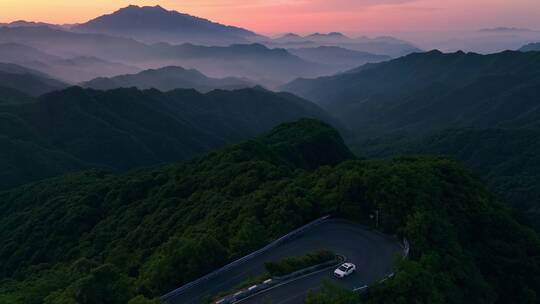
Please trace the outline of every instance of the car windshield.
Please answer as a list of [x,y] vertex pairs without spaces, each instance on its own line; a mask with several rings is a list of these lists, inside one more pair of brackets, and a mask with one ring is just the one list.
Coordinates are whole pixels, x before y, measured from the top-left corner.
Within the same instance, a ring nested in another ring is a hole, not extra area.
[[348,269],[348,267],[344,265],[341,265],[338,269],[342,271],[347,271]]

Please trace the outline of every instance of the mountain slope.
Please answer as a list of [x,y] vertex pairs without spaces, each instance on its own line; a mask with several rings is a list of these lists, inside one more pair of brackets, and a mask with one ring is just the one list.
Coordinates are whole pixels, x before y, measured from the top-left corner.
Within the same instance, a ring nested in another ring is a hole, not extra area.
[[356,144],[359,154],[368,157],[392,157],[398,155],[438,154],[452,157],[465,163],[479,174],[492,191],[525,215],[538,232],[540,228],[540,131],[536,130],[516,129],[476,129],[469,128],[446,130],[418,138],[395,138],[385,137],[363,141]]
[[[13,148],[2,152],[1,166],[5,168],[1,185],[6,187],[76,169],[91,167],[106,167],[121,170],[184,159],[212,149],[256,135],[281,123],[305,117],[317,118],[331,121],[330,117],[318,107],[304,100],[288,94],[276,94],[268,91],[248,89],[233,91],[214,91],[205,95],[193,90],[177,90],[164,93],[154,90],[120,89],[102,92],[74,87],[40,97],[36,102],[18,105],[0,106],[0,137]],[[43,170],[43,164],[51,163],[52,170]]]
[[180,88],[192,88],[202,92],[207,92],[216,89],[235,89],[246,88],[255,86],[255,84],[245,80],[231,77],[220,79],[208,77],[196,70],[189,70],[179,67],[174,67],[170,66],[154,70],[147,70],[137,74],[127,75],[122,75],[110,78],[97,78],[87,82],[82,83],[81,86],[91,88],[102,90],[107,90],[117,88],[136,87],[140,89],[147,89],[154,88],[163,91],[168,91]]
[[14,43],[0,44],[0,56],[4,62],[12,63],[35,69],[53,76],[64,81],[74,83],[82,81],[89,80],[98,76],[112,76],[121,74],[138,72],[139,69],[129,66],[117,63],[109,62],[95,57],[85,56],[77,56],[66,59],[58,56],[51,55],[28,46]]
[[308,61],[334,66],[336,66],[338,71],[342,71],[352,69],[367,63],[375,63],[392,59],[389,56],[379,55],[364,52],[349,50],[344,48],[331,46],[321,46],[314,48],[309,48],[287,49],[290,53]]
[[0,23],[0,26],[13,27],[48,27],[58,29],[65,29],[69,28],[69,25],[62,25],[47,23],[41,22],[37,22],[21,20],[17,20],[9,23],[4,24]]
[[462,52],[447,54],[435,51],[427,53],[418,53],[391,61],[377,64],[369,64],[359,68],[339,75],[311,80],[299,79],[282,88],[316,102],[344,121],[357,133],[374,135],[389,132],[422,132],[439,129],[465,127],[489,127],[536,128],[540,126],[540,114],[535,95],[540,85],[540,53],[505,52],[491,55],[466,54]]
[[34,100],[31,96],[25,94],[17,90],[12,88],[2,87],[0,85],[0,104],[13,104],[30,102]]
[[322,215],[346,216],[352,220],[374,226],[370,216],[374,210],[381,210],[380,226],[385,232],[409,238],[411,246],[409,259],[399,264],[394,278],[372,287],[362,302],[375,303],[401,302],[416,303],[420,297],[427,302],[524,303],[540,294],[540,240],[531,230],[520,224],[466,171],[453,162],[440,158],[404,158],[387,161],[370,161],[354,160],[337,132],[326,124],[311,120],[302,120],[296,123],[283,125],[262,136],[208,155],[191,162],[120,175],[94,170],[48,180],[0,193],[0,256],[4,262],[0,266],[0,302],[9,304],[30,303],[125,303],[137,296],[132,303],[148,303],[143,299],[158,296],[217,268]]
[[515,207],[539,227],[540,183],[534,169],[539,167],[535,155],[540,153],[540,147],[536,144],[540,139],[540,101],[538,95],[540,88],[540,52],[506,52],[488,55],[458,53],[446,54],[435,52],[416,54],[380,64],[370,64],[340,75],[312,80],[298,80],[290,84],[287,89],[318,103],[346,123],[356,138],[350,140],[356,151],[366,156],[378,157],[386,155],[399,155],[401,151],[413,154],[428,153],[449,155],[466,163],[487,182],[491,189],[510,205]]
[[340,33],[334,32],[326,34],[316,33],[302,37],[296,34],[290,33],[272,40],[264,40],[264,43],[272,47],[299,48],[336,47],[343,48],[356,51],[392,57],[398,57],[422,51],[409,42],[391,37],[378,37],[374,38],[364,37],[352,38]]
[[525,52],[534,51],[540,51],[540,43],[531,43],[524,46],[519,50]]
[[166,43],[148,45],[128,38],[108,36],[101,34],[93,34],[69,32],[43,27],[20,27],[14,28],[0,27],[0,43],[14,43],[29,46],[47,53],[65,58],[82,57],[96,57],[107,61],[120,63],[144,69],[150,69],[173,65],[196,69],[209,76],[222,78],[231,76],[238,77],[244,77],[256,80],[263,79],[284,83],[298,77],[313,77],[324,75],[329,69],[319,64],[306,61],[289,53],[283,49],[271,49],[259,44],[237,44],[225,46],[205,46],[189,44],[174,45]]
[[328,69],[320,64],[307,61],[293,55],[284,49],[272,49],[260,44],[235,44],[224,47],[216,46],[211,47],[189,44],[175,45],[175,46],[164,44],[152,45],[150,54],[162,63],[178,63],[177,65],[189,68],[193,68],[213,77],[226,77],[230,76],[250,78],[255,80],[268,79],[283,81],[291,80],[297,75],[323,75]]
[[62,57],[85,56],[93,56],[105,59],[122,59],[121,54],[127,55],[140,52],[146,45],[131,39],[117,37],[113,37],[101,34],[87,34],[77,33],[41,26],[36,27],[0,27],[0,42],[18,44],[28,46],[49,54]]
[[[43,73],[37,71],[13,64],[0,63],[0,87],[7,89],[15,90],[20,92],[20,97],[26,100],[22,95],[38,96],[42,94],[67,87],[67,84],[57,80]],[[9,97],[14,102],[18,101],[10,97],[14,97],[13,92],[9,93],[6,90],[0,97],[0,99]]]
[[93,33],[100,33],[112,35],[123,36],[150,43],[165,42],[176,44],[187,42],[206,45],[227,45],[233,43],[246,43],[258,36],[255,33],[238,27],[227,26],[204,19],[181,13],[174,11],[169,11],[159,6],[152,7],[148,6],[142,7],[131,5],[113,13],[99,17],[82,24],[73,27],[72,30],[80,32]]

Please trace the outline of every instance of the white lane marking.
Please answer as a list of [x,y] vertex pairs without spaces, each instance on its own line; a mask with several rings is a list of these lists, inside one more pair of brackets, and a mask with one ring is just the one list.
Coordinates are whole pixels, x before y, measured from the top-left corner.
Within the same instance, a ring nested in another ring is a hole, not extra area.
[[249,296],[234,303],[240,303],[259,295],[265,293],[269,291],[288,284],[299,280],[328,270],[333,268],[337,265],[333,265],[315,272],[304,275],[288,281],[286,282],[281,283],[269,288]]
[[355,291],[355,292],[363,289],[367,289],[368,287],[368,285],[366,285],[356,288],[354,288],[353,291]]

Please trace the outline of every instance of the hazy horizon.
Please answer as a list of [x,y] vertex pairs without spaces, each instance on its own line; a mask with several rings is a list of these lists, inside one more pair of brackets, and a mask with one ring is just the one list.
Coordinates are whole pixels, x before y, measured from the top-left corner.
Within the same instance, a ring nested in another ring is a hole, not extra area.
[[473,31],[483,28],[506,27],[540,29],[540,18],[530,13],[536,11],[540,16],[540,2],[535,0],[519,0],[510,2],[505,0],[450,1],[446,0],[341,0],[329,2],[318,0],[197,0],[180,1],[172,0],[151,1],[145,0],[114,0],[110,1],[98,0],[90,2],[76,2],[64,0],[24,0],[18,1],[0,0],[0,22],[10,22],[20,20],[61,24],[82,23],[101,15],[110,13],[128,5],[152,6],[159,5],[165,8],[205,18],[225,24],[242,27],[264,34],[274,34],[288,32],[306,33],[339,31],[347,33],[390,32],[420,32]]

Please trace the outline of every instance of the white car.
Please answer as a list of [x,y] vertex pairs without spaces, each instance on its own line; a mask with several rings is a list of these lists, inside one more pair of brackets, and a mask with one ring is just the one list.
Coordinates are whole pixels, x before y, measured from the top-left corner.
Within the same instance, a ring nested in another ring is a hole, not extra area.
[[339,278],[343,278],[351,274],[356,270],[356,266],[354,264],[350,263],[345,263],[340,266],[334,271],[334,275]]

